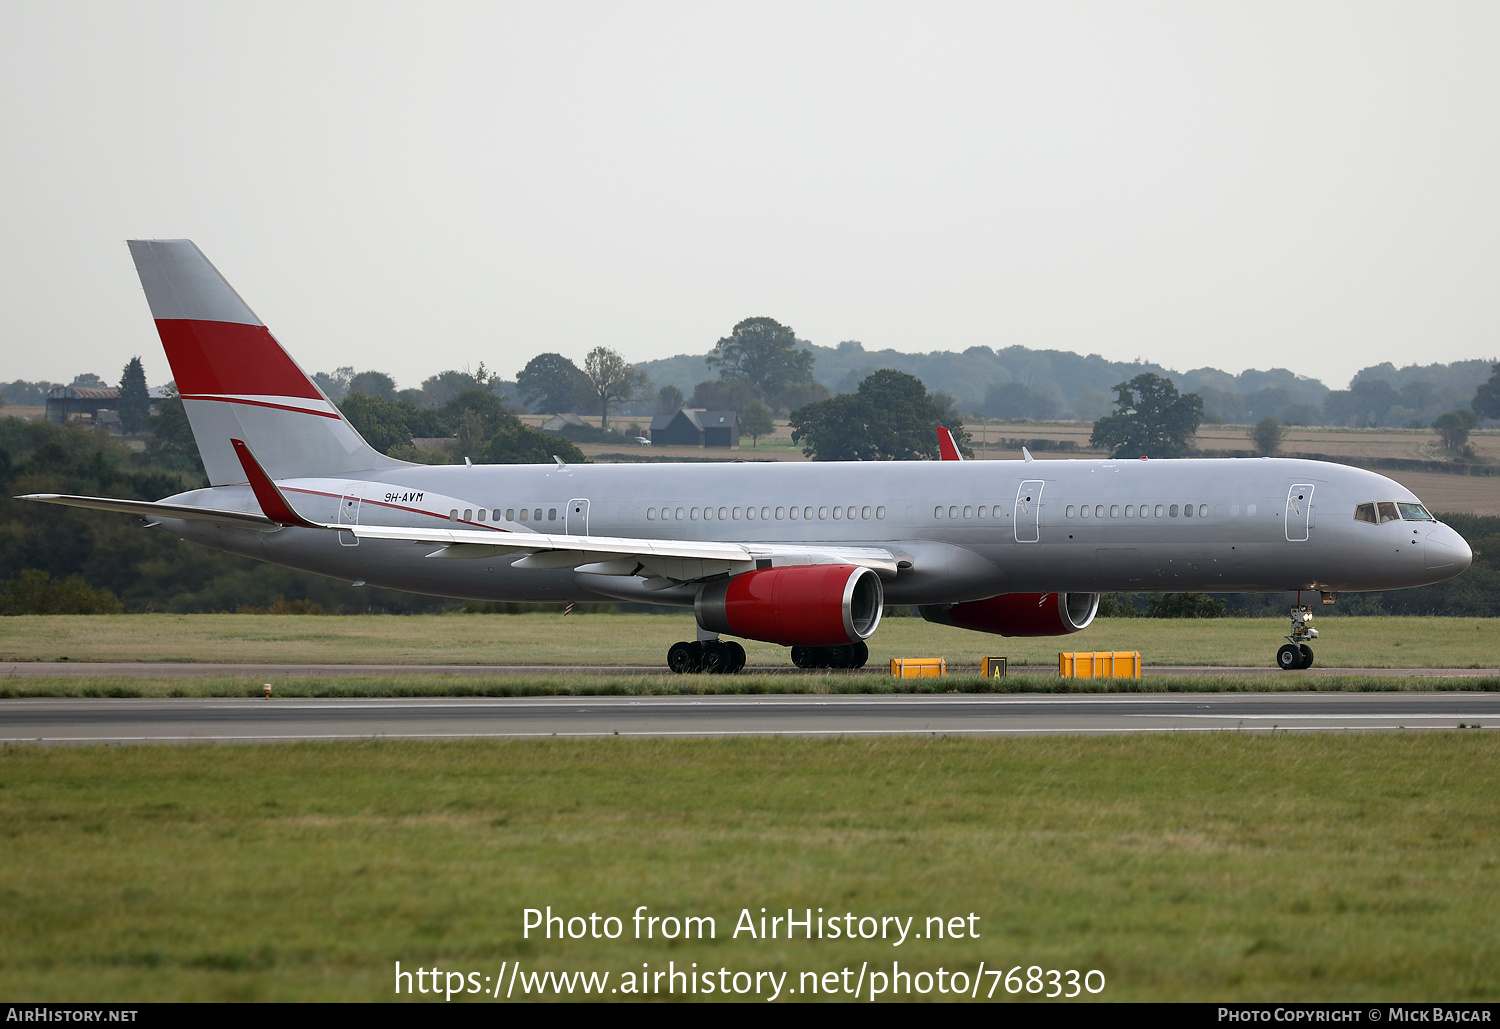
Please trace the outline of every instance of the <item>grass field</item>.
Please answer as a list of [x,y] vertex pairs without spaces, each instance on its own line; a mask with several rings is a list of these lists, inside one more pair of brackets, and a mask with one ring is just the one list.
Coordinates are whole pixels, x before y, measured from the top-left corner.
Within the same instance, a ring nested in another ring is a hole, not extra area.
[[[1103,971],[1106,1000],[1495,1000],[1500,994],[1500,894],[1495,890],[1500,738],[1479,734],[1246,736],[1227,734],[1116,739],[646,740],[405,743],[152,748],[12,748],[0,751],[0,994],[32,1000],[391,1000],[395,965],[492,974],[516,958],[528,970],[620,972],[698,962],[701,968],[799,973],[901,964],[908,971],[1022,966]],[[741,908],[884,916],[977,916],[978,940],[760,941],[730,937]],[[549,905],[560,913],[622,916],[628,929],[618,941],[522,939],[522,909]],[[655,915],[713,915],[715,940],[633,941],[628,917],[642,903]]]
[[[884,675],[857,675],[826,671],[792,674],[582,676],[557,674],[513,675],[426,674],[274,677],[272,684],[275,698],[362,697],[695,696],[703,695],[1012,693],[1017,694],[1294,692],[1491,692],[1500,691],[1500,675],[1309,675],[1297,673],[1262,675],[1146,676],[1140,679],[1065,679],[1053,674],[1012,674],[994,680],[966,673],[926,679],[897,679]],[[0,698],[53,697],[132,698],[261,697],[267,675],[222,675],[174,677],[94,676],[0,676]],[[4,727],[4,709],[0,707],[0,728]]]
[[[515,615],[324,616],[242,615],[17,616],[0,619],[0,661],[151,661],[260,663],[531,664],[664,664],[666,650],[674,641],[694,638],[693,616],[540,613]],[[1196,620],[1102,619],[1080,634],[1056,638],[1006,639],[933,624],[919,618],[886,618],[870,644],[872,665],[888,663],[891,657],[945,657],[951,666],[978,667],[982,656],[1007,656],[1012,664],[1056,664],[1058,651],[1139,650],[1146,665],[1270,666],[1287,624],[1277,618]],[[1500,621],[1487,618],[1327,618],[1318,623],[1325,636],[1314,646],[1319,667],[1441,667],[1490,668],[1500,666]],[[790,666],[786,648],[746,640],[750,665]]]

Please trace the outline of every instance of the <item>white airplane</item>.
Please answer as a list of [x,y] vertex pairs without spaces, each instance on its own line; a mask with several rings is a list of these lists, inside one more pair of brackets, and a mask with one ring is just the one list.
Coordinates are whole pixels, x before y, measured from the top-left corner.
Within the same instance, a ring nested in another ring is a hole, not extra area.
[[[540,602],[617,600],[691,607],[698,638],[673,645],[666,658],[672,671],[734,672],[744,665],[745,649],[727,636],[785,644],[800,667],[859,667],[886,603],[917,605],[930,621],[1006,636],[1062,636],[1088,627],[1106,591],[1286,592],[1293,626],[1276,658],[1283,669],[1309,666],[1313,597],[1330,604],[1339,592],[1413,587],[1449,579],[1469,567],[1472,552],[1459,533],[1435,520],[1411,492],[1379,474],[1330,463],[1268,459],[997,461],[612,465],[430,466],[405,463],[374,451],[303,371],[192,242],[148,239],[128,243],[212,485],[154,502],[43,494],[25,499],[128,513],[206,546],[365,584],[456,598]],[[958,457],[949,436],[943,455]]]

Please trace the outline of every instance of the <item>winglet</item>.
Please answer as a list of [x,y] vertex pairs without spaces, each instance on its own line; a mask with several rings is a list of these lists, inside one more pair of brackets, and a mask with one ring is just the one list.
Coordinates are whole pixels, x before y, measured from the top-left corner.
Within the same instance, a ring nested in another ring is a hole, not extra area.
[[1034,459],[1027,448],[1023,446],[1022,451],[1025,462],[1032,462]]
[[962,461],[963,458],[948,428],[938,425],[936,429],[939,445],[940,459],[944,461]]
[[231,443],[262,511],[270,519],[284,526],[293,526],[310,528],[324,527],[310,522],[298,515],[269,477],[243,441],[238,439],[231,439]]

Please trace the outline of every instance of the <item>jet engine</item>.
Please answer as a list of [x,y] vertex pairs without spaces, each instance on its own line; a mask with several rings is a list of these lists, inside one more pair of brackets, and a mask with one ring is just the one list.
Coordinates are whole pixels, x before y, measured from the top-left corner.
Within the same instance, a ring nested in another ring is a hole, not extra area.
[[1095,617],[1100,597],[1097,593],[1014,593],[1000,595],[983,600],[949,605],[926,605],[919,608],[923,617],[931,622],[1011,637],[1033,637],[1066,635],[1085,629]]
[[785,645],[824,647],[849,645],[870,637],[878,626],[883,608],[883,588],[878,574],[866,567],[843,564],[789,566],[751,571],[705,585],[694,601],[698,625],[708,631]]

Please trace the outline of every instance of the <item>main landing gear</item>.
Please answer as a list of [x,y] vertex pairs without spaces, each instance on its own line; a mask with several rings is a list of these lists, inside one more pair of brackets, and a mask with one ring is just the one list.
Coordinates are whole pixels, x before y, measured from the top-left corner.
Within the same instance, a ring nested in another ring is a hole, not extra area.
[[704,640],[705,641],[678,642],[669,649],[666,662],[671,671],[678,674],[703,672],[709,674],[735,674],[745,666],[746,652],[740,644],[734,641]]
[[1313,616],[1310,608],[1303,606],[1290,608],[1291,632],[1284,637],[1288,642],[1277,651],[1277,665],[1284,670],[1297,670],[1309,668],[1313,664],[1314,656],[1312,649],[1307,645],[1307,641],[1318,638],[1318,630],[1309,626]]
[[812,669],[817,668],[854,669],[864,667],[869,657],[869,647],[862,641],[841,646],[821,647],[792,646],[791,651],[791,658],[794,665],[800,668]]

